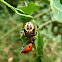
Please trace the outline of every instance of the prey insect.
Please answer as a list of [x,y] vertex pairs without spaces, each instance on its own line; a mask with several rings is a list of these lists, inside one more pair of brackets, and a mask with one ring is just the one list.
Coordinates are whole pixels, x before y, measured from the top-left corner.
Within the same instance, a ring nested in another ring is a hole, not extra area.
[[33,42],[32,40],[30,43],[29,43],[23,48],[22,49],[21,53],[27,53],[31,51],[32,50]]

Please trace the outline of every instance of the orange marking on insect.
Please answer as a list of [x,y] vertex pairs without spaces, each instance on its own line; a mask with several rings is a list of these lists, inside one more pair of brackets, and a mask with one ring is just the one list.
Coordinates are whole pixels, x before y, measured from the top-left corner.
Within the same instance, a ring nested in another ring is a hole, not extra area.
[[32,44],[31,42],[30,44],[26,45],[21,52],[22,53],[27,53],[31,51],[29,50],[31,50],[33,45]]

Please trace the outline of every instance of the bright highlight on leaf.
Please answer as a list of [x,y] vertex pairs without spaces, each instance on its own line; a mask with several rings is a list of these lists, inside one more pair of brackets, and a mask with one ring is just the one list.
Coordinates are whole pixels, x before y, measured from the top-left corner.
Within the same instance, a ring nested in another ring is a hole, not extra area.
[[61,5],[60,0],[51,0],[51,6],[53,9],[54,13],[53,17],[57,20],[56,21],[62,22],[62,3]]

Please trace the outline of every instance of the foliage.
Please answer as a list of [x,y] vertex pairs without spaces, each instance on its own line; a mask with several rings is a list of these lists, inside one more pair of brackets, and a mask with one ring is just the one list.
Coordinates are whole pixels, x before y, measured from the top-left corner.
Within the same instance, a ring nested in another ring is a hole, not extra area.
[[53,12],[54,10],[54,14],[53,17],[57,20],[55,21],[62,22],[62,5],[60,1],[61,0],[51,0],[51,5]]
[[[47,0],[38,0],[40,1],[34,0],[29,0],[31,1],[27,0],[23,1],[23,0],[22,1],[18,0],[11,0],[12,1],[8,0],[0,0],[0,61],[3,62],[42,62],[40,61],[47,62],[61,62],[62,55],[61,51],[62,53],[61,45],[62,47],[62,20],[61,20],[62,15],[61,8],[62,10],[61,6],[62,8],[61,0],[49,0],[51,1]],[[38,25],[38,31],[35,37],[36,37],[32,50],[33,51],[28,52],[30,53],[25,54],[21,54],[20,51],[22,47],[22,45],[25,43],[26,39],[25,41],[23,34],[22,36],[22,32],[20,37],[20,31],[23,32],[22,25],[23,24],[24,24],[29,21],[30,21],[34,23],[32,24],[36,24],[37,27]],[[21,37],[22,39],[19,38]],[[14,2],[16,1],[16,3]],[[58,13],[59,11],[59,15]]]
[[50,3],[49,0],[39,0],[42,1],[48,4]]
[[26,4],[28,5],[23,7],[17,7],[22,10],[23,10],[25,14],[30,14],[36,10],[39,9],[39,6],[38,6],[32,2],[28,3],[30,4]]

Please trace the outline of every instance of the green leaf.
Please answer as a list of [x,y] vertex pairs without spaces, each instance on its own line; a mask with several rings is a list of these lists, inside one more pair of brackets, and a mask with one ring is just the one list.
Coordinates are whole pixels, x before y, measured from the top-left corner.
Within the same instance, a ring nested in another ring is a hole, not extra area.
[[44,3],[50,4],[49,0],[39,0],[44,2],[46,2]]
[[61,5],[62,4],[62,0],[60,0]]
[[52,8],[54,12],[53,16],[56,20],[57,21],[62,22],[62,6],[60,2],[60,0],[50,0],[51,2],[50,1],[51,5],[51,9]]
[[39,56],[37,57],[42,56],[43,56],[43,35],[41,35],[39,29],[36,36],[35,44],[36,48],[36,56]]
[[41,59],[40,55],[38,58],[38,56],[36,57],[34,62],[42,62]]
[[19,9],[23,10],[25,14],[30,14],[38,9],[39,9],[39,5],[38,7],[35,3],[31,2],[27,5],[29,6],[19,7]]
[[36,51],[36,55],[35,62],[42,62],[42,59],[39,58],[43,57],[43,42],[44,44],[43,39],[43,35],[41,35],[39,29],[36,36],[35,45],[36,49],[35,47]]

